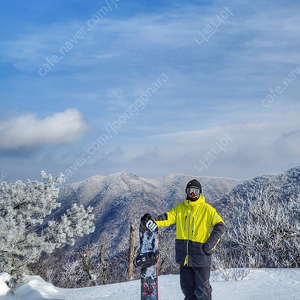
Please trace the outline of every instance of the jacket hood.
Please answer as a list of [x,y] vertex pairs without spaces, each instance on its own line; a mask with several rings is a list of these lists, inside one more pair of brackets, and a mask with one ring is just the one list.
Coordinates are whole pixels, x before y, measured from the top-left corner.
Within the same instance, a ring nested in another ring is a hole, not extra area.
[[201,196],[197,199],[199,200],[194,201],[188,200],[187,197],[185,198],[184,203],[186,206],[191,207],[195,207],[203,203],[205,203],[205,197],[203,195],[199,195]]

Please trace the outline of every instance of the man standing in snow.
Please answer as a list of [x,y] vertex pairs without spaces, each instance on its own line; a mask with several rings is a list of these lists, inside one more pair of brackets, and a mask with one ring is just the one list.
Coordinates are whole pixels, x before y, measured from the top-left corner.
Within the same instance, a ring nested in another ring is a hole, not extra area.
[[205,202],[205,198],[202,194],[202,188],[200,183],[195,178],[186,185],[186,192],[187,196],[184,201],[173,207],[170,211],[153,218],[150,214],[146,214],[142,217],[142,221],[147,221],[152,218],[159,227],[168,226],[176,223],[176,262],[180,264],[180,282],[181,288],[186,300],[212,300],[211,295],[212,289],[209,280],[210,276],[211,254],[225,231],[225,226],[223,221],[214,208]]

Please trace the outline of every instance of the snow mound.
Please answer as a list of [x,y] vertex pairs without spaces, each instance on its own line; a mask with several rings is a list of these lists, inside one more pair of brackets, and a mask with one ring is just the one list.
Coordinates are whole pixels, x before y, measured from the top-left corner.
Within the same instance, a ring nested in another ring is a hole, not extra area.
[[[251,271],[249,275],[241,281],[212,281],[211,284],[213,288],[213,300],[251,300],[256,299],[271,300],[298,300],[300,293],[300,269],[256,269]],[[52,300],[75,300],[79,299],[84,300],[136,300],[140,299],[140,280],[115,284],[93,287],[74,289],[65,289],[57,288],[46,282],[38,276],[26,276],[24,283],[17,288],[14,295],[6,295],[1,297],[1,300],[41,300],[45,299]],[[183,296],[180,289],[179,279],[179,275],[167,275],[159,277],[159,300],[182,300]],[[4,273],[0,275],[0,294],[5,291],[6,282],[9,278],[8,274]]]
[[0,275],[0,296],[3,295],[4,295],[9,291],[9,287],[7,285],[7,281],[8,283],[10,279],[10,275],[7,273],[3,273],[1,274]]

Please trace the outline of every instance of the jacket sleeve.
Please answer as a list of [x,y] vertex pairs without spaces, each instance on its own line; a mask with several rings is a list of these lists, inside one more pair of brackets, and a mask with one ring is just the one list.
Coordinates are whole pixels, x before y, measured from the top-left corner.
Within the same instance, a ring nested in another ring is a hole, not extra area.
[[222,219],[217,213],[214,209],[214,213],[212,215],[212,223],[213,229],[210,235],[210,236],[206,242],[203,247],[203,250],[206,254],[211,255],[213,251],[223,235],[224,235],[226,228],[226,227],[223,220]]
[[176,223],[176,207],[175,207],[171,209],[172,210],[161,215],[157,216],[153,218],[156,223],[158,226],[159,227],[169,226],[175,223]]

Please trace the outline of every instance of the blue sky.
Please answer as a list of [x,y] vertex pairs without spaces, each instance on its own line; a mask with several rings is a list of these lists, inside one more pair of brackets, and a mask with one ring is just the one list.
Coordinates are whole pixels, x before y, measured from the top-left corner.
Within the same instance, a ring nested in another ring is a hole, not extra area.
[[299,18],[300,4],[290,0],[260,1],[159,1],[91,0],[87,1],[71,0],[28,1],[12,0],[1,3],[0,20],[1,29],[0,40],[0,169],[8,180],[39,178],[41,169],[54,175],[63,172],[69,182],[80,181],[97,174],[105,175],[125,171],[147,178],[155,178],[171,173],[238,178],[248,178],[264,173],[277,173],[299,164],[300,150],[300,117],[299,102],[300,80],[300,22]]

